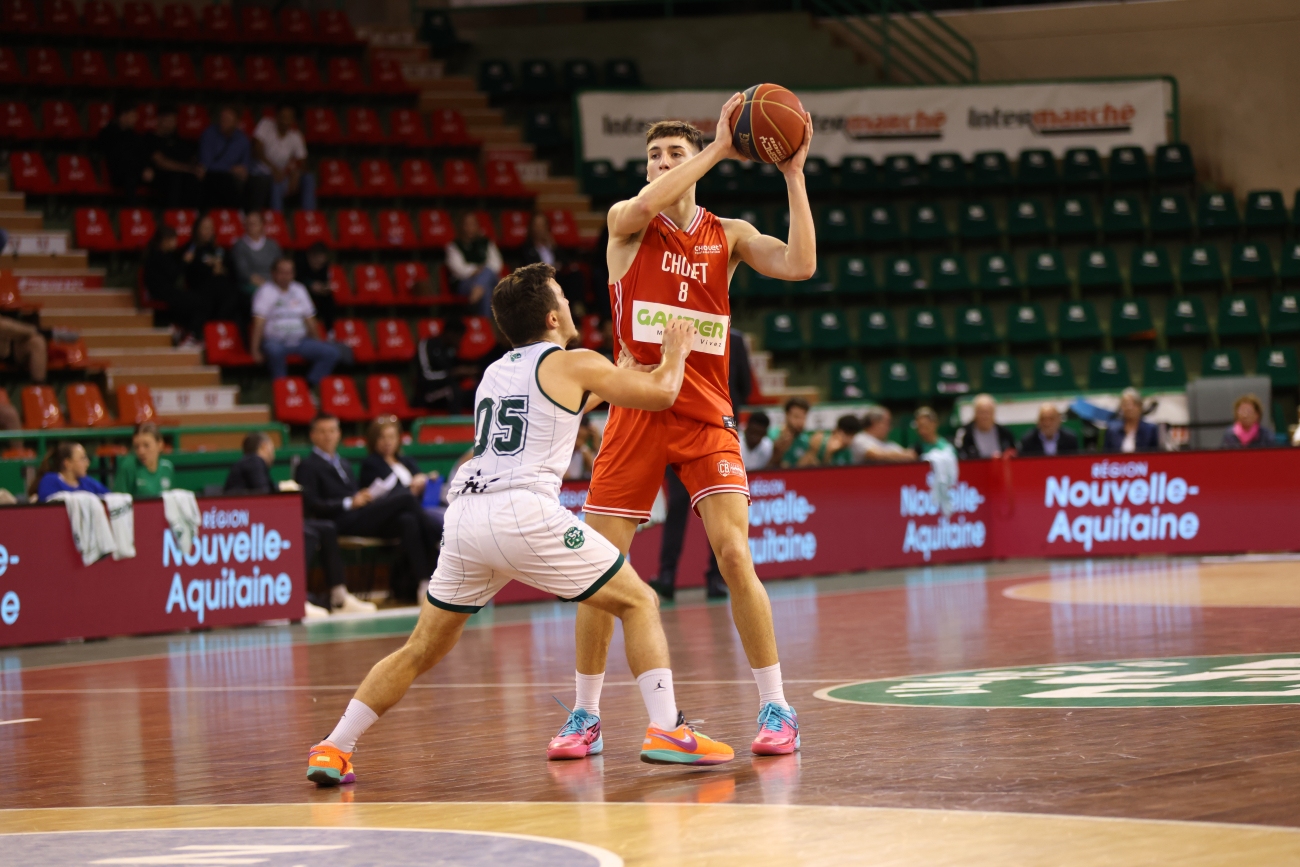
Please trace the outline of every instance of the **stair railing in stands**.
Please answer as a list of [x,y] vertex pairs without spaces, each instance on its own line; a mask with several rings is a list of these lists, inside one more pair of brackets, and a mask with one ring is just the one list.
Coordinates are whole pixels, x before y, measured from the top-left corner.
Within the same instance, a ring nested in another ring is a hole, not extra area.
[[885,80],[908,84],[974,83],[979,80],[978,55],[973,45],[949,24],[934,14],[919,0],[807,0],[809,7],[820,17],[834,19],[860,42],[860,46],[875,54]]

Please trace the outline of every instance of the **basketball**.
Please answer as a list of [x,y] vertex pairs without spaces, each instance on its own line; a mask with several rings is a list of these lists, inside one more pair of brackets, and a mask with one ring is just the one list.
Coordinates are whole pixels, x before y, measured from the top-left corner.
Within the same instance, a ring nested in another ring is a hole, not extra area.
[[744,92],[744,102],[733,113],[730,119],[734,146],[746,159],[771,163],[778,163],[789,159],[803,143],[805,132],[804,108],[796,95],[780,85],[765,83],[752,86]]

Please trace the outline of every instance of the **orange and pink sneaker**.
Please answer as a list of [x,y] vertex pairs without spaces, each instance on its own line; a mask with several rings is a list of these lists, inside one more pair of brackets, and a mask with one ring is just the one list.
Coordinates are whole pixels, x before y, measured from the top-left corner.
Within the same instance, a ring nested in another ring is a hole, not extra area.
[[685,723],[683,717],[679,712],[677,729],[666,731],[652,725],[648,727],[640,755],[641,761],[653,764],[696,765],[712,765],[725,763],[734,759],[734,751],[730,746],[712,739]]
[[762,708],[758,717],[759,731],[751,746],[751,751],[756,755],[770,756],[791,754],[800,748],[799,726],[796,713],[792,707],[784,707],[774,702],[767,702]]
[[306,778],[322,787],[326,787],[355,782],[356,777],[351,760],[352,752],[345,753],[326,742],[321,742],[312,748],[309,754],[309,765]]

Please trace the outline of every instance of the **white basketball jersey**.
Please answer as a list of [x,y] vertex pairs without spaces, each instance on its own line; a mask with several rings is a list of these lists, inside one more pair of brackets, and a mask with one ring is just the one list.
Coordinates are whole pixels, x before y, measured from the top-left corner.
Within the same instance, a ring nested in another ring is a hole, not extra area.
[[581,419],[581,412],[573,412],[559,405],[541,390],[537,375],[538,365],[548,354],[564,350],[551,342],[539,342],[514,348],[487,368],[475,396],[475,437],[473,455],[456,473],[448,493],[449,500],[463,494],[492,492],[509,489],[529,489],[557,498],[564,472],[570,464]]

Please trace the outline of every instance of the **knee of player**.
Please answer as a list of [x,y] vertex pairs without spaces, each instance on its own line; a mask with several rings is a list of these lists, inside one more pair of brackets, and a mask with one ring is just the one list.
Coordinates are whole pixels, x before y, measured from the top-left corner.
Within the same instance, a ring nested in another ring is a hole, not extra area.
[[720,569],[727,575],[733,575],[735,570],[748,568],[750,564],[750,552],[747,539],[737,537],[722,539],[715,547],[715,554],[718,560]]

